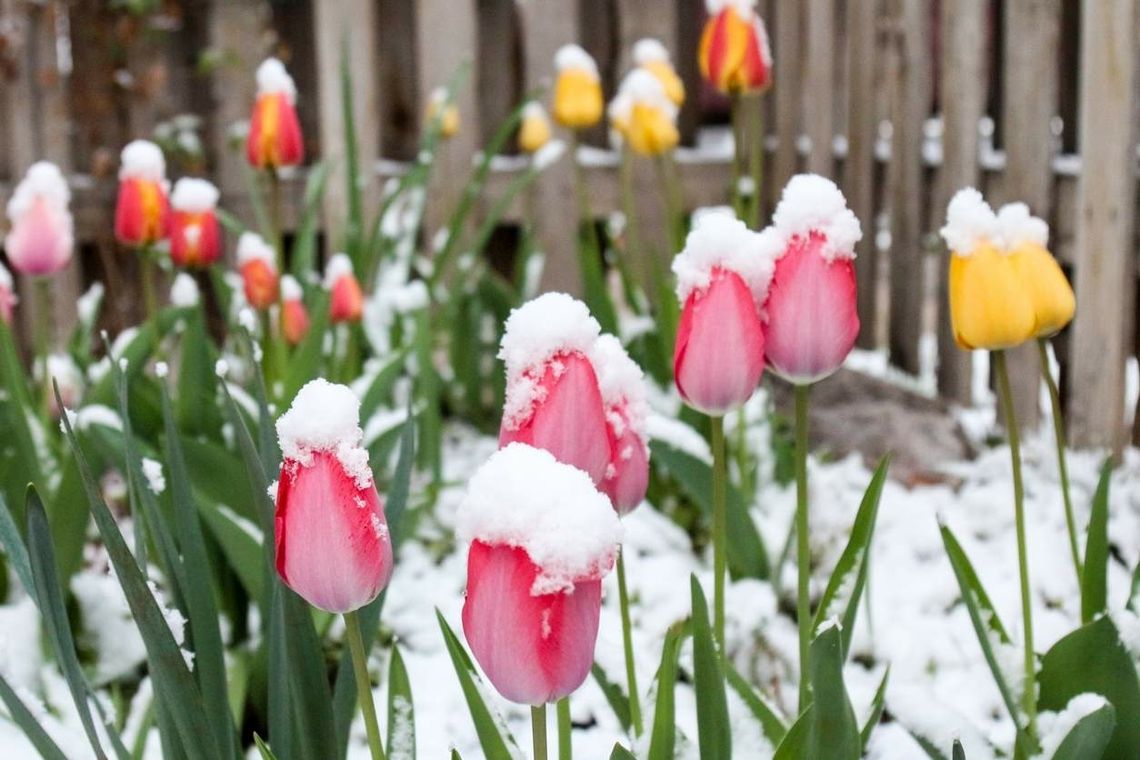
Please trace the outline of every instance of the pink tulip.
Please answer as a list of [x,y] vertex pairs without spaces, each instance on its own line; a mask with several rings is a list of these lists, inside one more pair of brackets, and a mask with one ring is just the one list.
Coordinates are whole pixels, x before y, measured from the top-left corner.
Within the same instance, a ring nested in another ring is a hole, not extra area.
[[649,456],[646,440],[646,420],[648,413],[644,375],[641,369],[629,356],[616,337],[606,334],[598,338],[590,355],[597,375],[605,409],[611,456],[604,478],[600,486],[620,515],[625,515],[638,506],[645,497],[649,476]]
[[315,607],[334,613],[351,612],[371,602],[388,582],[394,561],[382,501],[374,484],[366,450],[361,447],[362,432],[359,426],[359,401],[347,387],[316,379],[303,386],[290,408],[276,423],[283,459],[276,497],[275,540],[277,570],[284,583]]
[[595,371],[587,355],[601,329],[584,304],[563,293],[547,293],[514,310],[507,321],[500,352],[507,369],[507,398],[500,433],[500,445],[518,442],[548,450],[560,461],[578,467],[600,484],[604,479],[611,456],[605,411]]
[[10,272],[0,263],[0,319],[7,324],[11,324],[14,307],[18,300],[14,293],[14,285]]
[[620,522],[605,496],[597,491],[584,472],[555,460],[551,453],[520,444],[512,444],[493,455],[473,477],[457,519],[457,533],[469,544],[467,593],[462,614],[464,633],[475,657],[498,692],[515,703],[537,705],[566,697],[585,681],[593,661],[601,604],[601,580],[615,562],[621,535]]
[[861,237],[859,222],[847,207],[841,192],[831,181],[815,175],[798,175],[789,182],[774,215],[774,228],[785,242],[777,258],[766,307],[765,348],[767,362],[774,372],[795,384],[811,384],[837,371],[851,350],[859,331],[853,261],[855,244]]
[[70,192],[65,178],[55,165],[48,162],[37,162],[29,170],[17,187],[7,206],[7,214],[12,226],[4,242],[10,264],[18,272],[28,275],[50,275],[62,269],[71,258],[73,247],[73,221],[69,208]]

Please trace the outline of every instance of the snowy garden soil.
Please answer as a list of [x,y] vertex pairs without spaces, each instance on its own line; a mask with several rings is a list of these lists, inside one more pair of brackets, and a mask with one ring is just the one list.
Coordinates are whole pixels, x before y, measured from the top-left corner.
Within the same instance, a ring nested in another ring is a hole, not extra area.
[[[1021,637],[1008,449],[986,449],[976,461],[947,464],[948,484],[907,488],[890,480],[883,493],[875,539],[867,606],[861,611],[846,679],[857,715],[862,719],[886,667],[891,666],[885,722],[875,731],[867,756],[876,760],[907,760],[926,757],[903,726],[924,732],[943,748],[960,736],[971,760],[989,760],[988,742],[1009,747],[1013,731],[980,651],[938,533],[940,518],[954,528],[1016,641]],[[443,759],[454,745],[466,759],[481,756],[477,738],[435,619],[435,608],[459,631],[467,555],[450,537],[466,477],[496,449],[496,441],[456,426],[449,430],[444,457],[448,487],[441,495],[434,520],[421,523],[418,539],[402,546],[383,612],[383,624],[396,635],[414,686],[417,757]],[[666,629],[689,611],[688,575],[693,572],[711,589],[711,556],[694,556],[688,535],[655,509],[645,504],[625,519],[625,545],[641,691],[651,693]],[[1069,556],[1051,439],[1042,432],[1025,445],[1029,545],[1038,647],[1042,652],[1079,623],[1079,594]],[[788,609],[769,583],[744,579],[730,584],[727,597],[728,651],[737,668],[788,712],[796,698],[797,631]],[[0,606],[0,671],[29,695],[40,695],[47,706],[46,725],[70,759],[91,756],[64,682],[43,654],[38,613],[27,597]],[[83,645],[96,654],[94,681],[105,682],[137,669],[145,653],[115,579],[89,568],[71,581],[84,621]],[[856,456],[837,462],[810,464],[814,595],[823,592],[871,473]],[[1123,610],[1130,576],[1140,545],[1140,452],[1130,450],[1112,478],[1110,536],[1119,555],[1109,564],[1110,609]],[[591,759],[607,757],[615,741],[626,737],[592,677],[571,699],[576,757]],[[775,562],[794,510],[794,490],[762,479],[753,513]],[[615,682],[624,681],[616,577],[607,577],[597,652],[600,664]],[[734,746],[738,758],[764,758],[772,753],[752,719],[730,689]],[[1070,460],[1079,524],[1085,523],[1101,460],[1099,453],[1075,451]],[[697,758],[694,698],[689,678],[678,683],[676,715],[683,738],[679,757]],[[761,392],[750,402],[748,436],[753,451],[771,452],[766,412],[767,394]],[[28,760],[37,757],[17,727],[0,717],[0,755],[6,760]],[[491,696],[520,744],[529,736],[528,710]],[[690,451],[708,456],[698,435],[677,438],[676,424],[656,417],[651,428]],[[1140,620],[1121,611],[1116,621],[1132,651],[1140,658]],[[132,742],[148,699],[135,699],[125,740]],[[358,718],[349,757],[367,758],[363,726]],[[780,587],[790,594],[795,587],[794,562],[784,564]],[[387,672],[385,649],[374,650],[373,672]],[[687,645],[681,655],[682,672],[691,673],[691,650]],[[146,758],[161,757],[156,735],[151,735]],[[1008,652],[1013,677],[1021,655]],[[761,473],[770,473],[772,462],[761,460]],[[387,693],[381,687],[375,697],[386,705]]]

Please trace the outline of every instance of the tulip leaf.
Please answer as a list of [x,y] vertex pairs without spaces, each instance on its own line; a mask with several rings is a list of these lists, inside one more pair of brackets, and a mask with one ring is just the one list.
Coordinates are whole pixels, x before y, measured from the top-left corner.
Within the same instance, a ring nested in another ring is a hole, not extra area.
[[12,514],[2,493],[0,493],[0,545],[26,592],[35,600],[36,594],[28,552]]
[[682,621],[671,626],[666,633],[661,659],[656,678],[656,701],[647,760],[673,760],[675,753],[676,727],[675,720],[675,688],[680,647],[690,628],[688,621]]
[[628,696],[622,691],[621,687],[609,679],[602,667],[595,661],[591,667],[591,673],[602,692],[611,709],[618,720],[624,731],[628,733],[632,725],[630,713],[630,705]]
[[720,654],[717,650],[709,620],[707,602],[696,576],[691,576],[690,580],[692,605],[694,681],[698,730],[698,741],[702,760],[728,760],[731,756],[731,734],[723,668]]
[[7,391],[7,403],[0,404],[0,408],[7,412],[7,421],[3,426],[14,460],[15,477],[11,482],[8,496],[15,511],[13,516],[17,524],[24,524],[23,514],[22,491],[28,482],[43,483],[43,470],[33,432],[33,419],[37,413],[26,383],[26,375],[20,361],[10,327],[0,318],[0,387]]
[[884,709],[886,690],[890,673],[889,664],[873,697],[869,714],[861,731],[861,743],[863,747],[867,747],[870,741],[873,732],[880,722]]
[[391,760],[415,760],[416,756],[414,706],[410,680],[402,657],[397,646],[393,644],[389,668],[388,689],[388,706],[387,757]]
[[812,628],[817,633],[827,620],[835,618],[841,622],[841,638],[845,658],[849,651],[861,596],[867,579],[872,540],[879,504],[889,465],[889,458],[884,458],[878,466],[864,495],[853,525],[848,543],[840,557],[826,587],[816,612]]
[[261,760],[278,760],[276,756],[262,738],[255,732],[254,737],[255,744],[260,754]]
[[403,372],[408,353],[407,347],[403,347],[384,357],[379,369],[372,373],[372,377],[361,398],[360,416],[362,420],[368,420],[391,394],[396,382],[401,376]]
[[1086,624],[1092,621],[1095,616],[1107,609],[1107,573],[1110,556],[1108,533],[1108,516],[1109,488],[1111,476],[1111,462],[1107,461],[1102,465],[1100,477],[1093,499],[1088,528],[1086,548],[1081,580],[1081,620]]
[[764,695],[755,690],[751,686],[730,663],[726,663],[727,682],[739,696],[760,724],[763,733],[772,746],[778,746],[787,732],[787,725],[774,706],[767,699]]
[[256,526],[224,505],[206,503],[199,497],[199,515],[220,547],[228,564],[251,599],[261,599],[264,588],[264,566],[262,558],[264,537]]
[[215,387],[217,380],[215,369],[217,354],[206,328],[204,307],[198,306],[190,310],[180,339],[179,370],[177,386],[177,417],[179,429],[188,436],[217,436],[222,426],[222,421],[216,404]]
[[956,739],[953,744],[952,755],[952,760],[966,760],[964,749],[960,741]]
[[228,507],[236,514],[253,521],[259,521],[259,514],[250,495],[246,469],[240,456],[235,457],[234,452],[220,443],[209,440],[201,440],[183,435],[181,440],[183,453],[193,486],[203,500]]
[[83,494],[81,478],[73,456],[66,450],[60,453],[60,473],[59,482],[53,493],[45,494],[46,507],[53,532],[53,544],[55,548],[57,565],[61,580],[69,579],[83,564],[83,553],[86,543],[87,529],[90,519]]
[[322,201],[332,165],[322,161],[309,168],[304,193],[302,211],[293,239],[290,267],[292,273],[301,283],[305,282],[307,273],[315,271],[316,231]]
[[1102,706],[1080,718],[1067,734],[1049,760],[1086,760],[1090,758],[1104,758],[1106,749],[1112,736],[1116,723],[1115,709],[1111,703],[1105,702]]
[[8,710],[10,720],[19,727],[33,747],[39,754],[42,760],[68,760],[67,757],[38,721],[33,713],[20,699],[3,675],[0,675],[0,699]]
[[636,757],[630,750],[616,742],[609,757],[609,760],[636,760]]
[[514,746],[515,742],[504,725],[487,704],[482,692],[481,681],[467,652],[437,608],[436,614],[450,658],[464,694],[486,760],[512,760],[514,756],[508,744]]
[[862,755],[861,739],[854,712],[846,691],[842,673],[844,657],[840,625],[834,622],[822,628],[811,643],[809,662],[812,701],[789,730],[777,749],[773,760],[795,760],[826,757],[830,760],[858,760]]
[[[729,481],[726,491],[726,510],[728,537],[727,562],[732,578],[767,578],[769,573],[768,557],[760,535],[737,488]],[[706,516],[712,515],[712,469],[709,464],[660,440],[651,440],[649,444],[653,461],[662,466],[677,482],[687,497],[697,504]]]
[[1135,759],[1135,749],[1140,746],[1140,679],[1134,659],[1125,647],[1111,617],[1101,616],[1059,640],[1043,657],[1038,680],[1039,688],[1039,710],[1062,711],[1073,697],[1086,693],[1100,694],[1115,707],[1116,726],[1102,756],[1103,760]]

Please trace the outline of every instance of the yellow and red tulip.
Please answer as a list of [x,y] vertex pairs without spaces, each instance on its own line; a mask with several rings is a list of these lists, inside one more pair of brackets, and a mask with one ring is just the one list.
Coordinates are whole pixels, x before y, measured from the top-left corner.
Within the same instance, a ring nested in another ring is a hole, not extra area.
[[175,183],[171,196],[171,210],[170,253],[172,262],[177,266],[188,268],[204,268],[216,262],[221,254],[221,233],[216,211],[219,193],[216,187],[207,180],[195,178],[182,178]]
[[770,86],[772,75],[772,58],[766,30],[754,7],[754,0],[707,0],[709,18],[703,31],[699,48],[699,62],[702,75],[718,90],[729,94],[762,92]]
[[685,96],[684,84],[673,66],[668,52],[662,43],[658,40],[650,38],[644,38],[635,43],[632,52],[632,57],[634,65],[647,71],[655,77],[661,84],[667,98],[678,108],[683,104]]
[[238,270],[242,277],[245,297],[250,306],[258,310],[265,310],[277,302],[279,289],[279,275],[275,264],[276,256],[274,249],[260,235],[245,231],[240,237],[237,249],[237,258]]
[[148,246],[166,237],[168,232],[170,214],[168,196],[168,183],[165,176],[165,161],[161,149],[154,143],[144,140],[135,140],[124,148],[121,155],[120,181],[115,216],[115,235],[120,243],[134,247]]
[[271,169],[299,165],[304,159],[304,144],[299,120],[295,108],[296,86],[281,61],[275,58],[268,58],[258,67],[257,74],[258,93],[250,124],[246,147],[247,160],[251,166],[261,169]]
[[355,276],[351,261],[345,253],[336,253],[327,263],[324,276],[324,286],[330,293],[329,310],[332,323],[351,322],[359,322],[363,314],[364,297],[360,284]]
[[16,188],[7,206],[7,215],[12,227],[3,241],[10,265],[18,272],[27,275],[48,275],[59,271],[70,261],[74,245],[72,216],[69,209],[70,193],[66,180],[55,164],[41,161],[32,165]]
[[553,97],[553,116],[556,122],[567,128],[577,130],[588,128],[598,123],[602,117],[604,105],[600,80],[595,60],[579,45],[570,44],[563,47],[556,53],[555,62],[557,75]]
[[281,296],[282,302],[280,318],[281,331],[287,343],[292,346],[298,345],[308,333],[310,326],[310,319],[303,301],[303,292],[297,280],[292,275],[284,275],[281,279]]

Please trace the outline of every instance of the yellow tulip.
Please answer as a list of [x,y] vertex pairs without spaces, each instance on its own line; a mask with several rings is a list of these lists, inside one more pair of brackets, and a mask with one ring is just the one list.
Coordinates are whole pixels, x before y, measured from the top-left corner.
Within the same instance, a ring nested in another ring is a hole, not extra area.
[[1035,315],[1034,337],[1048,337],[1060,331],[1071,321],[1075,312],[1075,296],[1068,280],[1055,258],[1044,246],[1034,242],[1024,242],[1013,249],[1009,255],[1021,285],[1028,295]]
[[632,105],[629,122],[624,135],[632,150],[642,155],[654,156],[663,154],[675,148],[679,141],[679,134],[673,119],[660,109],[648,104],[639,102]]
[[642,65],[649,72],[662,84],[666,95],[673,104],[679,107],[683,104],[685,96],[685,90],[683,82],[671,65],[665,61],[651,61]]
[[961,348],[998,350],[1013,347],[1035,336],[1036,319],[1033,302],[1028,291],[1023,285],[1014,257],[1000,251],[989,241],[978,243],[973,251],[963,255],[956,251],[952,252],[949,271],[949,304],[952,329],[957,343]]
[[677,110],[675,105],[668,99],[659,80],[644,68],[635,68],[622,81],[617,94],[609,106],[609,117],[615,137],[623,141],[636,153],[648,156],[657,156],[672,150],[679,143],[679,135],[675,122]]
[[524,108],[518,138],[519,148],[528,153],[534,153],[544,146],[551,138],[551,126],[544,109],[538,103],[530,102]]
[[458,133],[460,126],[460,115],[457,105],[448,99],[447,91],[441,88],[434,91],[429,100],[426,117],[429,124],[439,119],[440,136],[444,139],[449,139]]
[[603,115],[604,103],[600,81],[595,61],[584,49],[577,45],[566,45],[556,53],[555,65],[558,72],[553,95],[553,118],[562,126],[577,130],[588,128],[598,123]]

